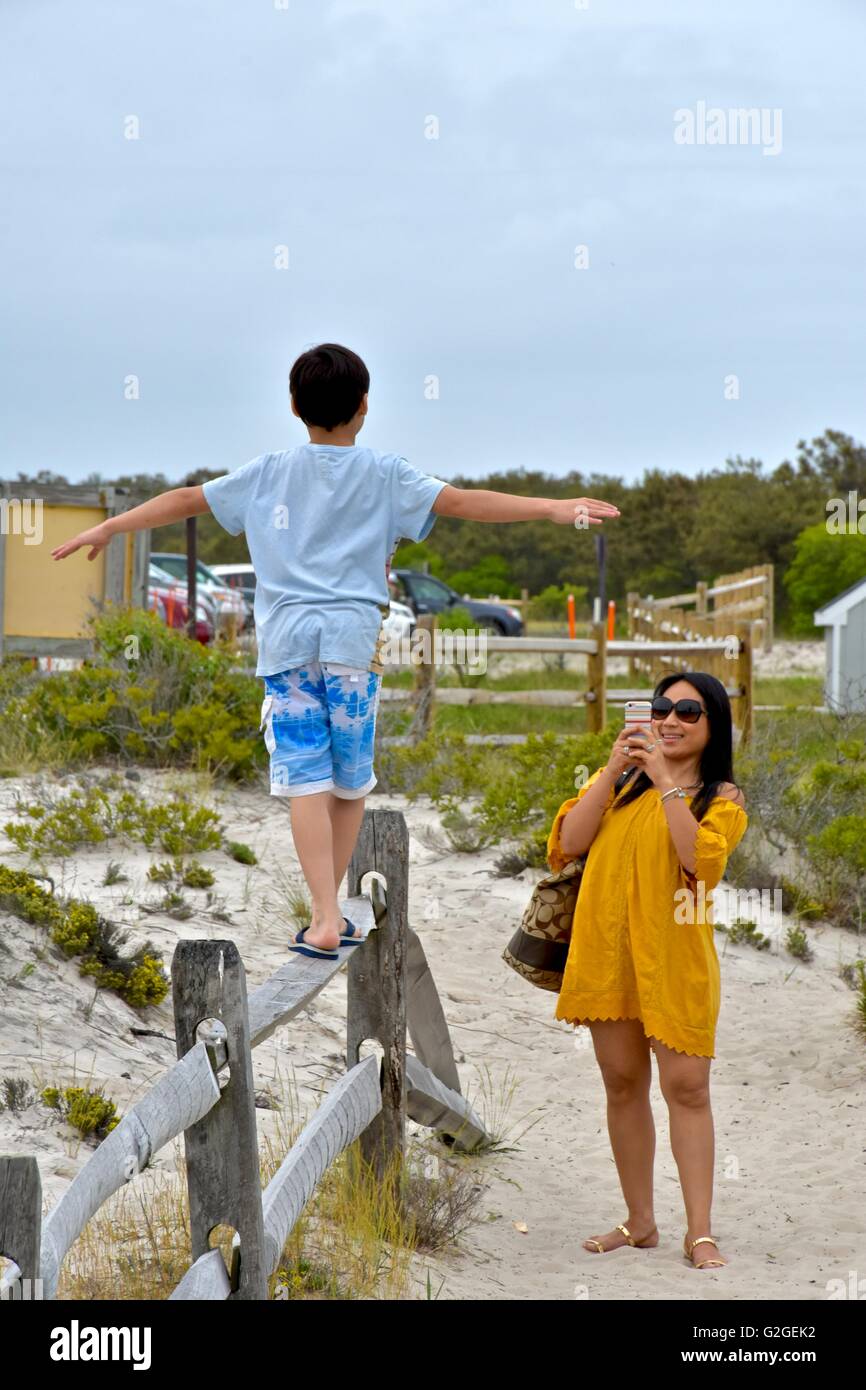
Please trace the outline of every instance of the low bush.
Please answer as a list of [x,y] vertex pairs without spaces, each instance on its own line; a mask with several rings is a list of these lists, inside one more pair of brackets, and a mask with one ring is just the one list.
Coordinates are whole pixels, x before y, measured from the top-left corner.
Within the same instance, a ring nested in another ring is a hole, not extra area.
[[92,904],[73,898],[59,900],[30,874],[0,865],[0,906],[25,920],[47,928],[52,939],[68,958],[79,957],[79,973],[94,979],[97,986],[114,990],[131,1006],[139,1009],[162,1002],[168,993],[169,981],[152,944],[148,941],[127,956],[120,949],[127,944],[128,934],[98,914]]

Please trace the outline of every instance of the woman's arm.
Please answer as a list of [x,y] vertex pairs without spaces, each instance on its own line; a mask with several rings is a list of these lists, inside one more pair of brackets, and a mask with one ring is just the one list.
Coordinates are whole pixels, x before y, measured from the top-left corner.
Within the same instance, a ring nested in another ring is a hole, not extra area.
[[[701,824],[694,815],[685,798],[675,796],[667,798],[662,804],[671,836],[679,861],[686,873],[694,877],[697,866],[697,845]],[[671,773],[662,748],[658,744],[651,750],[643,749],[633,735],[633,745],[637,753],[636,761],[662,795],[677,786],[677,780]],[[717,794],[743,807],[744,803],[741,790],[733,784],[722,784]]]
[[[696,845],[699,823],[684,798],[670,797],[663,804],[668,826],[680,863],[687,873],[694,875],[696,867]],[[665,783],[657,784],[659,792],[667,791],[669,787]],[[671,779],[670,787],[676,786],[675,782]]]
[[593,785],[567,813],[563,818],[560,827],[560,845],[564,853],[570,857],[582,855],[587,852],[596,836],[602,817],[618,774],[612,773],[608,765]]
[[568,856],[585,855],[595,838],[612,790],[622,772],[633,765],[625,751],[630,731],[633,739],[634,729],[626,727],[620,732],[612,746],[609,759],[597,780],[564,816],[560,826],[560,847]]

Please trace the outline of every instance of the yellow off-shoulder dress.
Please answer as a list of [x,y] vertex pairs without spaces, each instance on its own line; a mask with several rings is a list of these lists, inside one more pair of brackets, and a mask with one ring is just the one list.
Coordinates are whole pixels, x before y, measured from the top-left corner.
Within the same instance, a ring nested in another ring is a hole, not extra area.
[[[650,787],[640,798],[614,811],[612,792],[586,860],[574,916],[570,945],[555,1017],[579,1025],[589,1020],[639,1019],[646,1034],[679,1052],[713,1058],[716,1026],[720,1004],[720,969],[713,936],[712,891],[723,875],[727,859],[744,834],[749,820],[743,808],[728,798],[715,797],[697,831],[695,874],[688,874],[679,861],[658,790]],[[554,821],[547,845],[548,864],[555,872],[573,857],[562,852],[559,839],[563,817],[602,775],[600,767],[575,796],[562,804]],[[682,889],[691,891],[696,910],[688,912],[689,896]]]

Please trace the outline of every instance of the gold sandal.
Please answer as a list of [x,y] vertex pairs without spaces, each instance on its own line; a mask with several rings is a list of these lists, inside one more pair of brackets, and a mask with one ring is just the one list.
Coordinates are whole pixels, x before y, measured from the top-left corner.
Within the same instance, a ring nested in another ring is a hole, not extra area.
[[[620,1231],[625,1235],[627,1244],[632,1247],[643,1248],[643,1242],[653,1235],[657,1233],[657,1228],[655,1225],[640,1241],[636,1241],[628,1230],[624,1225],[620,1224],[614,1228]],[[597,1253],[609,1253],[608,1248],[603,1246],[601,1242],[592,1238],[588,1238],[583,1247],[594,1246]],[[609,1247],[613,1249],[622,1247]]]
[[692,1252],[697,1244],[706,1242],[711,1243],[718,1249],[717,1244],[713,1237],[707,1235],[699,1237],[694,1240],[689,1244],[687,1234],[684,1238],[684,1258],[688,1260],[695,1268],[700,1269],[706,1267],[725,1267],[727,1261],[709,1259],[702,1261],[694,1262],[692,1259]]

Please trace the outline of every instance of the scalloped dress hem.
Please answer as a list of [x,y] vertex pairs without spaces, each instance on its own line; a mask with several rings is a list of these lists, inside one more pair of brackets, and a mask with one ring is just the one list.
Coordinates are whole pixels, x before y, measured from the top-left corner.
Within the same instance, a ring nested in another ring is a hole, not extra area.
[[[627,1011],[634,1006],[624,1005],[618,1012],[599,1012],[597,1006],[577,1010],[573,1016],[560,1011],[563,1006],[561,1002],[557,1007],[555,1017],[571,1024],[575,1027],[582,1026],[589,1022],[616,1021],[638,1021],[642,1023],[646,1037],[655,1039],[675,1052],[691,1056],[714,1058],[714,1039],[707,1040],[706,1035],[690,1038],[683,1037],[683,1029],[671,1025],[669,1021],[658,1015]],[[575,1005],[566,1003],[565,1008],[571,1010]],[[575,1002],[581,996],[570,996]],[[700,1033],[701,1029],[688,1031]]]

